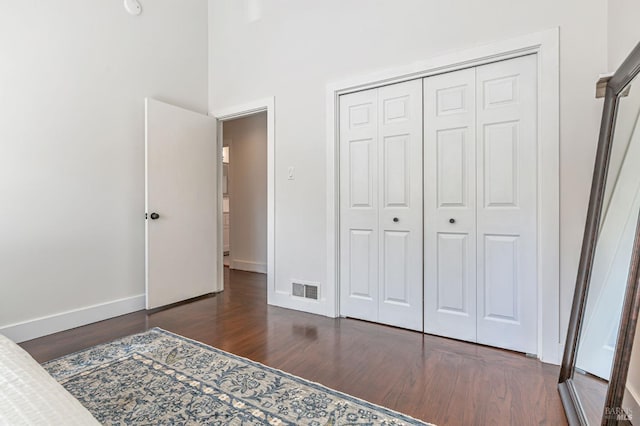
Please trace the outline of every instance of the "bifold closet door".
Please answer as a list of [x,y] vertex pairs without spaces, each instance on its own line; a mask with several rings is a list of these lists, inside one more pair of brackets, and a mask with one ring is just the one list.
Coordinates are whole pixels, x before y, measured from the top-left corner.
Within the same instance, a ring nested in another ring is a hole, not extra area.
[[537,62],[535,54],[523,57],[489,64],[476,68],[477,110],[477,232],[478,310],[477,339],[479,343],[535,354],[537,346],[536,338],[537,326],[537,111]]
[[378,89],[340,96],[340,309],[341,315],[377,322],[378,316],[378,285],[379,279],[378,256],[379,239],[378,216]]
[[536,353],[537,301],[537,124],[537,98],[536,55],[532,55],[426,78],[424,82],[425,114],[425,153],[424,157],[425,179],[425,332],[531,353]]
[[422,331],[422,81],[415,80],[347,95],[340,96],[340,263],[341,315]]
[[424,290],[425,332],[476,342],[476,171],[475,68],[430,77],[424,80],[425,142],[424,152],[425,230],[424,236],[425,254],[424,270],[425,282]]

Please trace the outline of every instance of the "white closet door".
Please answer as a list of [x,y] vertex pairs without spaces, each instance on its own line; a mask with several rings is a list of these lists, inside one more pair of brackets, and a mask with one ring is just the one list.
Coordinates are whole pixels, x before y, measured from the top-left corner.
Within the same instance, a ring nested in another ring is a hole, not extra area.
[[424,80],[424,113],[425,145],[424,160],[425,222],[424,243],[425,247],[424,268],[424,332],[476,342],[476,185],[475,68],[430,77]]
[[537,308],[537,279],[536,272],[537,254],[536,203],[537,191],[537,98],[536,55],[523,57],[482,66],[476,69],[477,105],[477,278],[477,339],[479,343],[530,353],[536,353]]
[[423,327],[422,315],[423,309],[422,295],[423,291],[422,266],[422,197],[422,81],[415,80],[378,88],[379,134],[378,174],[379,178],[379,284],[379,322],[410,329],[422,331]]
[[376,89],[340,96],[340,309],[341,315],[372,321],[378,320],[378,178],[378,93]]
[[346,95],[340,96],[340,279],[341,315],[422,331],[422,83],[417,80]]

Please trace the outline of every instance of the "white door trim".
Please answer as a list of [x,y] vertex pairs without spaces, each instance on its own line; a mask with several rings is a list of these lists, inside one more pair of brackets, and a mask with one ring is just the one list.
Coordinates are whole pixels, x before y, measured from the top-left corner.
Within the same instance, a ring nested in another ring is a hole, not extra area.
[[[221,162],[223,140],[222,135],[222,122],[244,117],[262,112],[267,112],[267,263],[266,267],[267,279],[267,303],[272,304],[275,294],[275,97],[270,97],[252,101],[239,105],[231,106],[214,111],[209,114],[217,120],[218,144],[218,154]],[[222,212],[222,167],[218,172],[218,209]],[[218,242],[219,252],[222,256],[223,249],[222,228],[223,226],[221,214],[218,221]],[[221,260],[217,272],[220,285],[218,291],[223,291],[224,276],[224,267]]]
[[559,117],[559,28],[555,28],[452,53],[398,68],[389,69],[328,84],[326,92],[327,124],[327,299],[335,301],[329,314],[335,317],[339,315],[339,258],[339,200],[338,97],[343,94],[361,90],[457,70],[535,53],[538,59],[538,141],[538,183],[540,190],[538,194],[538,257],[537,261],[538,279],[538,293],[537,356],[544,362],[559,364],[562,351],[559,328]]

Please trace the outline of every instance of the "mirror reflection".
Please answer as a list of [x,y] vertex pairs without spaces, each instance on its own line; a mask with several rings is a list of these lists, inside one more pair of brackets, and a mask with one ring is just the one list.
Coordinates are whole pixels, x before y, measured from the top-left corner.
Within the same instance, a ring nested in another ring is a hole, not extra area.
[[619,96],[615,127],[612,143],[608,173],[604,190],[603,206],[584,315],[584,320],[578,344],[575,367],[573,376],[574,384],[585,413],[590,424],[599,424],[602,418],[608,383],[611,373],[620,317],[630,264],[634,236],[640,208],[640,127],[638,122],[640,115],[640,80],[637,76]]

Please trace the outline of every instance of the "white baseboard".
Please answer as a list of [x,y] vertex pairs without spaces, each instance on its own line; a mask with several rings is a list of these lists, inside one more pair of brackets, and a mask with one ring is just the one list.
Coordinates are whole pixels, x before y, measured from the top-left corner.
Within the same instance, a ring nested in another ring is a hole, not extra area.
[[145,294],[134,296],[100,304],[85,307],[31,320],[0,327],[0,333],[19,343],[25,341],[81,326],[111,318],[121,315],[145,309]]
[[632,418],[630,419],[633,424],[640,424],[640,399],[632,392],[631,392],[629,388],[625,388],[622,408],[626,410],[627,413],[631,414]]
[[323,299],[319,300],[307,299],[293,296],[289,293],[284,291],[277,290],[270,295],[269,294],[267,303],[270,305],[323,316],[335,318],[331,309],[333,306],[329,304]]
[[230,268],[233,269],[266,274],[267,272],[267,267],[266,263],[235,259],[230,259]]

